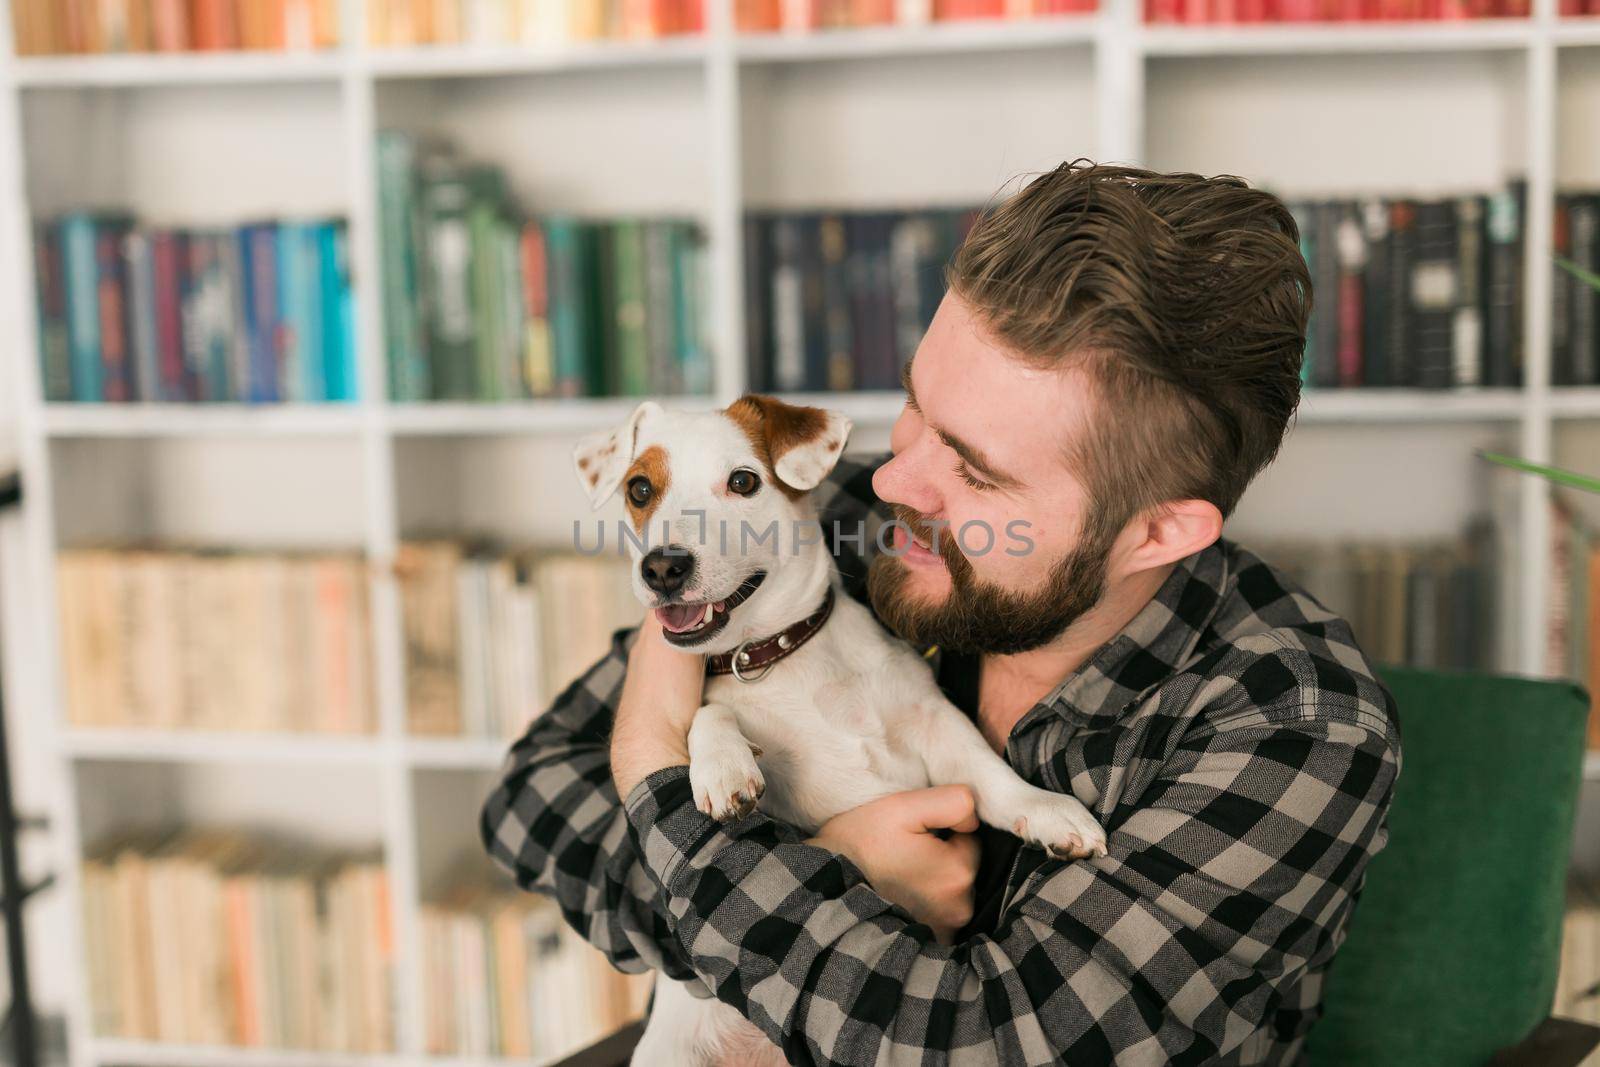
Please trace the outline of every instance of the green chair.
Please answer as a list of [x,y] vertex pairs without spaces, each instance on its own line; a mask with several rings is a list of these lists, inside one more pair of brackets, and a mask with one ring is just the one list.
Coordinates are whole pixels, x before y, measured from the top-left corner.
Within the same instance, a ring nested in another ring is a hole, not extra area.
[[1402,737],[1402,766],[1390,812],[1390,843],[1373,861],[1347,937],[1331,967],[1325,994],[1325,1016],[1308,1034],[1306,1062],[1312,1067],[1477,1067],[1492,1063],[1559,1067],[1578,1063],[1600,1040],[1600,1029],[1550,1017],[1558,969],[1569,855],[1582,768],[1588,701],[1583,689],[1571,684],[1501,676],[1385,667],[1378,671],[1397,699]]

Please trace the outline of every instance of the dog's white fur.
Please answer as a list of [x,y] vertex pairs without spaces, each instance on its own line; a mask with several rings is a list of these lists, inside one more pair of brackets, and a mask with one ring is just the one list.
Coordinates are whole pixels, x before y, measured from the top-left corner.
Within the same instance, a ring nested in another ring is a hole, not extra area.
[[[1028,785],[991,749],[975,725],[944,698],[922,656],[879,626],[868,610],[840,590],[831,617],[817,635],[752,683],[711,675],[689,735],[690,775],[696,805],[720,820],[732,819],[759,799],[760,810],[812,833],[831,817],[887,794],[941,784],[964,783],[974,790],[979,818],[1060,855],[1104,854],[1104,832],[1079,800]],[[718,633],[693,650],[716,654],[777,633],[818,609],[836,572],[807,498],[792,499],[772,484],[774,476],[797,491],[813,489],[836,464],[851,426],[844,416],[827,412],[826,430],[762,462],[748,431],[725,412],[675,414],[647,401],[617,430],[588,437],[574,450],[581,477],[597,509],[622,485],[637,456],[653,445],[665,450],[669,483],[648,519],[649,548],[662,544],[663,522],[671,543],[688,547],[697,556],[694,571],[675,599],[691,602],[724,600],[758,569],[768,576]],[[655,1008],[632,1063],[649,1067],[757,1062],[750,1051],[753,1027],[729,1005],[693,996],[682,982],[658,981]],[[779,549],[740,543],[741,522],[760,533],[775,519],[780,527]],[[762,487],[748,498],[727,490],[729,474],[742,467],[760,475]],[[632,582],[642,602],[654,608],[665,600],[646,586],[636,565]],[[816,533],[815,539],[793,537],[796,522]],[[774,1063],[784,1062],[776,1047],[764,1044]],[[725,547],[719,535],[723,523],[730,532]]]

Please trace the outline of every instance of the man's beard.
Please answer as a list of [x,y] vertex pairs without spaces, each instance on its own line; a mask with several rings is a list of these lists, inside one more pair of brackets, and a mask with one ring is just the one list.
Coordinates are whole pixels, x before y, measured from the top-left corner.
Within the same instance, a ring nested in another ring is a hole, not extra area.
[[897,504],[891,506],[897,519],[927,543],[937,545],[951,579],[951,590],[940,603],[930,603],[907,588],[912,576],[908,564],[896,555],[882,552],[870,562],[867,588],[874,609],[884,625],[916,645],[937,644],[943,650],[957,653],[1007,655],[1035,649],[1056,638],[1100,600],[1105,588],[1106,565],[1114,538],[1094,530],[1054,565],[1042,589],[1028,593],[1011,592],[980,580],[947,527],[935,541],[935,531],[916,512]]

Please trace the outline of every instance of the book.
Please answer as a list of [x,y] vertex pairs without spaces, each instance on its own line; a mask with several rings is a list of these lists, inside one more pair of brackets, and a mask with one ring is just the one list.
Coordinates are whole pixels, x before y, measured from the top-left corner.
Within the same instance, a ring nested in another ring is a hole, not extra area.
[[305,50],[334,48],[340,43],[340,0],[80,0],[15,0],[11,5],[18,55],[206,51],[245,49]]
[[414,734],[512,738],[575,677],[605,654],[614,631],[637,622],[638,604],[631,591],[630,566],[614,544],[588,555],[568,549],[496,546],[488,542],[429,539],[402,543],[398,564],[409,730]]
[[88,845],[81,866],[84,935],[94,1033],[106,1038],[259,1048],[294,1048],[340,1053],[382,1053],[394,1048],[392,1000],[394,953],[386,874],[373,852],[336,852],[231,828],[129,827],[112,831]]
[[404,133],[385,131],[379,139],[385,353],[391,397],[402,402],[436,399],[502,401],[544,397],[704,394],[711,388],[705,309],[708,299],[703,232],[693,220],[670,218],[591,219],[525,212],[499,169],[460,158],[443,145],[417,143]]
[[75,725],[139,728],[371,734],[376,728],[366,565],[355,555],[194,552],[141,547],[64,549],[58,559],[57,582],[67,683],[67,718]]

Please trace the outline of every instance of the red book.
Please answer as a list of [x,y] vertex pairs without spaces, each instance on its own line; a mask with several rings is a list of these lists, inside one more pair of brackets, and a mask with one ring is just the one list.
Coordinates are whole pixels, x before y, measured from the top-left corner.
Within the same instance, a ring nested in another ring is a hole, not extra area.
[[1338,343],[1337,363],[1340,387],[1354,388],[1364,384],[1362,380],[1363,278],[1359,271],[1342,270],[1339,277],[1338,300]]
[[151,236],[154,265],[154,292],[157,335],[157,364],[160,377],[159,389],[150,392],[164,401],[181,401],[194,399],[186,373],[183,352],[181,317],[182,264],[186,257],[181,246],[182,235],[164,230]]
[[187,12],[183,0],[153,0],[153,35],[155,47],[159,52],[184,51],[189,50],[189,40]]

